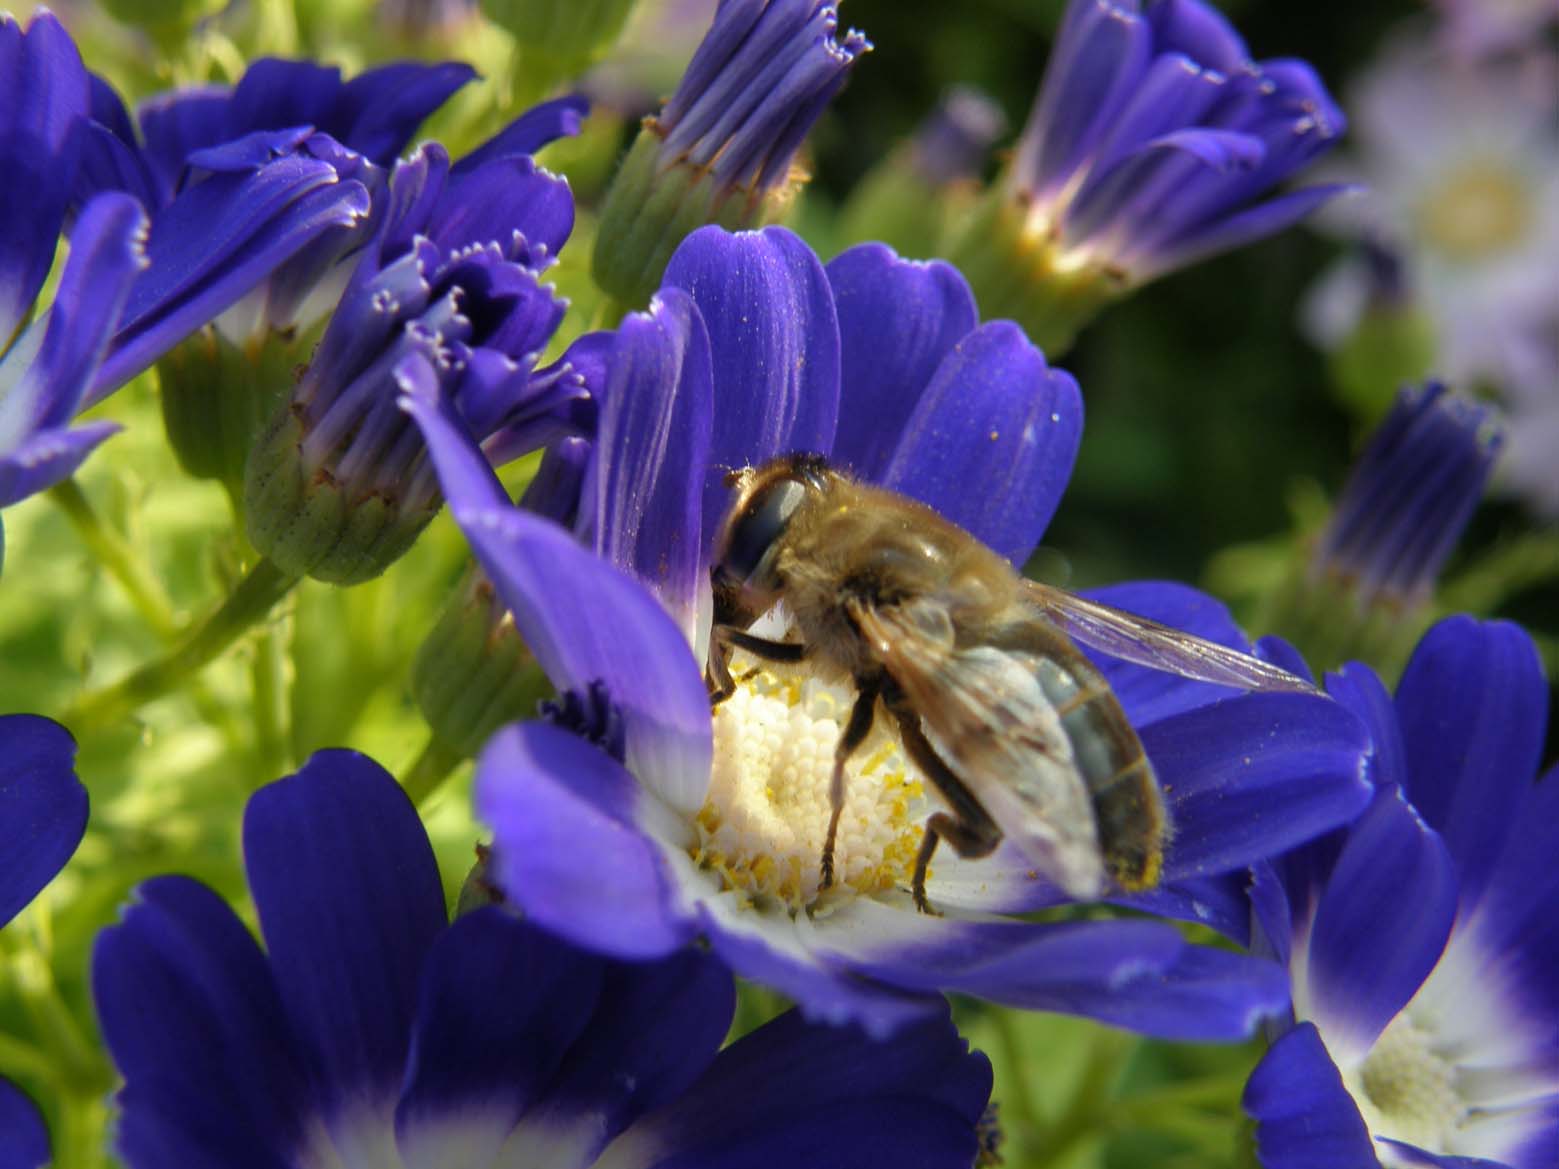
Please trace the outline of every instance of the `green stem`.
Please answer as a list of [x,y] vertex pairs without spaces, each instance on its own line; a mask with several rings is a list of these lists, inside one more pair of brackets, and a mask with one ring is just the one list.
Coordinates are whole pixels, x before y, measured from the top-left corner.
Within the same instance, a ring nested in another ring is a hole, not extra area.
[[65,514],[78,536],[95,558],[119,584],[138,613],[160,640],[171,641],[179,630],[171,603],[157,578],[126,540],[100,517],[74,478],[68,478],[48,489],[48,496]]
[[444,744],[437,736],[431,734],[422,751],[402,778],[402,787],[417,806],[422,807],[434,796],[457,766],[464,760],[460,753]]
[[114,723],[145,704],[170,692],[195,672],[211,662],[258,622],[295,586],[299,578],[283,571],[266,558],[253,565],[224,603],[185,640],[159,660],[147,664],[116,683],[84,695],[64,717],[66,724],[78,732]]
[[1489,613],[1515,593],[1559,577],[1559,532],[1550,529],[1524,535],[1498,546],[1480,558],[1477,564],[1443,585],[1437,598],[1437,607],[1443,611]]
[[285,655],[282,640],[274,629],[267,629],[258,636],[251,672],[253,699],[253,716],[257,765],[254,775],[256,787],[280,774],[286,761],[288,737],[286,723],[287,705]]
[[1041,1134],[1038,1146],[1043,1164],[1058,1165],[1074,1146],[1090,1136],[1109,1130],[1110,1110],[1114,1107],[1111,1088],[1120,1072],[1125,1054],[1133,1047],[1135,1040],[1126,1034],[1100,1028],[1087,1052],[1085,1065],[1067,1102],[1055,1122]]

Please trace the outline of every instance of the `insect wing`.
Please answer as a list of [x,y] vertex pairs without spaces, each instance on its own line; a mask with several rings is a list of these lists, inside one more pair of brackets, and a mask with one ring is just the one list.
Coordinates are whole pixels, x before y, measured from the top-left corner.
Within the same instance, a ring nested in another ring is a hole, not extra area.
[[1035,581],[1024,580],[1029,601],[1078,643],[1131,663],[1200,681],[1250,690],[1319,693],[1315,686],[1303,679],[1261,659],[1174,628]]
[[1091,798],[1056,710],[1041,688],[1031,656],[986,646],[956,647],[946,608],[929,599],[900,605],[876,606],[853,604],[852,615],[880,662],[907,697],[931,746],[1027,861],[1076,899],[1100,896],[1106,875]]

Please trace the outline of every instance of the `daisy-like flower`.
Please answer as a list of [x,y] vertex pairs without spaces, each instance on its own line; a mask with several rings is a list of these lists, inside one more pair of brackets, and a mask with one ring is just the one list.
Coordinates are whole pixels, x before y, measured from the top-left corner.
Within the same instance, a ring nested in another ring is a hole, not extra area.
[[[145,268],[146,216],[131,197],[110,194],[89,203],[77,218],[70,236],[70,255],[51,306],[33,318],[66,216],[78,154],[80,126],[87,112],[88,77],[72,42],[53,16],[43,12],[24,30],[7,15],[0,14],[0,165],[8,176],[4,212],[0,214],[0,509],[67,478],[96,447],[119,428],[105,421],[72,426],[103,360],[136,276]],[[0,527],[0,563],[5,549]]]
[[1273,191],[1332,145],[1346,122],[1310,65],[1295,59],[1254,61],[1240,36],[1213,7],[1198,0],[1071,0],[1041,87],[1011,164],[955,245],[954,258],[969,277],[986,315],[1013,316],[1047,351],[1066,347],[1077,330],[1110,301],[1168,272],[1276,233],[1343,191],[1341,186],[1318,186],[1276,195]]
[[[34,715],[0,715],[0,926],[2,930],[49,883],[74,853],[86,828],[89,796],[74,772],[75,743],[67,731],[53,721]],[[48,1134],[34,1104],[15,1086],[0,1076],[0,1161],[9,1169],[40,1169],[50,1161]]]
[[774,221],[789,205],[802,181],[792,170],[792,160],[811,127],[846,80],[856,60],[872,46],[857,30],[837,39],[838,6],[818,0],[723,0],[673,95],[657,116],[649,117],[608,190],[592,260],[595,282],[624,305],[643,306],[655,289],[674,249],[692,230],[712,222],[734,229]]
[[[1365,194],[1335,206],[1318,220],[1324,228],[1388,248],[1401,266],[1400,281],[1428,322],[1434,341],[1433,369],[1455,385],[1491,384],[1501,390],[1547,376],[1554,359],[1548,328],[1559,293],[1559,139],[1550,122],[1554,96],[1551,80],[1531,70],[1457,67],[1427,43],[1404,39],[1393,44],[1355,86],[1349,106],[1354,123],[1352,159],[1333,165],[1337,174],[1363,182]],[[1370,302],[1371,266],[1354,257],[1324,275],[1305,307],[1305,320],[1316,341],[1329,348],[1348,340]]]
[[883,1045],[855,1031],[809,1026],[792,1012],[721,1050],[735,1004],[732,976],[709,954],[684,948],[647,963],[625,963],[586,953],[491,904],[449,921],[434,856],[416,812],[393,778],[364,756],[331,750],[250,798],[243,827],[245,861],[265,949],[214,892],[192,879],[170,875],[145,882],[120,922],[100,934],[93,955],[92,986],[106,1044],[125,1081],[118,1096],[117,1149],[131,1169],[229,1169],[240,1164],[290,1169],[500,1169],[515,1166],[640,1169],[748,1164],[887,1163],[966,1169],[976,1153],[976,1128],[992,1087],[989,1063],[968,1049],[943,1012]]
[[[430,397],[407,401],[424,430],[456,517],[531,650],[565,698],[550,719],[508,727],[490,742],[478,765],[477,810],[493,829],[498,880],[526,914],[583,944],[625,957],[659,956],[699,935],[738,972],[781,988],[814,1015],[859,1019],[883,1033],[928,1009],[928,991],[957,990],[1015,1006],[1072,1011],[1155,1034],[1212,1039],[1242,1035],[1285,994],[1280,970],[1263,960],[1187,944],[1173,926],[1141,920],[1042,925],[1003,916],[1053,905],[1063,898],[1007,846],[980,862],[940,855],[926,888],[941,917],[916,913],[907,889],[931,794],[890,736],[868,742],[849,772],[835,889],[817,896],[833,750],[853,694],[805,674],[737,669],[738,691],[712,715],[700,668],[709,635],[709,542],[727,503],[723,472],[791,449],[830,452],[837,463],[932,505],[1019,564],[1031,552],[1058,501],[1079,442],[1082,412],[1075,382],[1051,368],[1010,321],[979,325],[969,288],[949,265],[906,263],[878,244],[849,250],[824,268],[801,240],[781,229],[734,235],[708,227],[684,242],[649,313],[629,315],[618,334],[576,529],[599,556],[553,523],[512,507],[451,409]],[[1137,903],[1243,932],[1243,891],[1227,873],[1354,816],[1365,797],[1362,726],[1333,702],[1298,694],[1241,695],[1114,663],[1104,667],[1159,772],[1176,827],[1161,889]],[[1186,588],[1146,585],[1105,593],[1106,599],[1242,648],[1247,645],[1218,604]]]
[[1392,697],[1367,668],[1353,664],[1329,679],[1328,690],[1370,724],[1376,747],[1371,770],[1373,801],[1355,824],[1258,869],[1252,895],[1261,939],[1290,968],[1294,987],[1293,1016],[1248,1081],[1244,1107],[1255,1120],[1261,1163],[1269,1169],[1319,1165],[1357,1167],[1440,1166],[1538,1169],[1559,1160],[1559,985],[1554,978],[1559,932],[1553,912],[1559,881],[1552,857],[1559,842],[1559,776],[1538,777],[1548,698],[1535,647],[1517,626],[1452,617],[1424,637]]
[[1442,16],[1442,35],[1449,48],[1461,58],[1476,58],[1509,50],[1525,49],[1547,28],[1559,22],[1559,0],[1431,0]]

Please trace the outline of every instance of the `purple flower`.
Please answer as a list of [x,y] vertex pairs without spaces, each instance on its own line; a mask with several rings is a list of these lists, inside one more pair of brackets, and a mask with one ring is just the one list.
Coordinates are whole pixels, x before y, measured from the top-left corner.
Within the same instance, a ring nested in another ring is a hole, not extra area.
[[1333,144],[1345,119],[1310,66],[1294,58],[1254,62],[1240,36],[1213,7],[1196,0],[1071,0],[1037,99],[1012,161],[984,213],[975,216],[956,251],[988,314],[1009,314],[1062,344],[1107,301],[1175,269],[1273,234],[1345,190],[1340,186],[1317,186],[1274,196],[1273,191]]
[[[452,413],[415,396],[406,404],[423,426],[457,519],[531,649],[559,690],[577,696],[561,717],[509,727],[491,740],[478,765],[476,805],[493,829],[499,882],[526,914],[584,945],[625,957],[656,957],[699,935],[739,973],[778,986],[815,1016],[861,1019],[882,1034],[929,1010],[931,991],[955,990],[1022,1007],[1071,1011],[1158,1035],[1214,1039],[1242,1035],[1286,996],[1281,970],[1262,960],[1187,944],[1172,926],[1142,920],[1042,925],[1005,916],[1061,901],[1009,847],[980,862],[939,856],[926,888],[945,918],[915,913],[906,886],[927,809],[922,782],[888,739],[862,752],[842,821],[839,886],[815,901],[831,759],[848,694],[815,678],[754,674],[712,718],[700,668],[709,633],[708,556],[713,529],[726,505],[723,472],[793,449],[826,452],[861,475],[929,503],[1020,564],[1032,550],[1058,502],[1081,435],[1078,388],[1006,321],[978,325],[970,289],[949,265],[906,263],[878,244],[851,249],[824,268],[801,240],[781,229],[734,235],[708,227],[682,244],[648,313],[630,315],[618,332],[575,529],[589,549],[556,525],[512,507]],[[1361,775],[1364,728],[1336,704],[1300,694],[1243,695],[1116,663],[1102,663],[1157,766],[1176,826],[1162,888],[1137,903],[1242,933],[1248,918],[1237,870],[1351,818],[1369,793]],[[1141,585],[1105,592],[1115,602],[1239,647],[1249,647],[1216,602],[1176,585]]]
[[401,554],[442,504],[418,430],[395,405],[403,387],[446,397],[498,465],[557,437],[592,430],[595,404],[571,355],[541,371],[536,367],[567,306],[541,278],[572,230],[574,209],[567,183],[537,166],[529,153],[565,126],[556,116],[538,126],[535,111],[454,165],[439,144],[428,144],[395,168],[372,239],[364,248],[306,372],[270,419],[248,461],[244,496],[251,537],[258,549],[287,572],[345,584],[370,578]]
[[813,124],[845,82],[856,60],[872,45],[856,30],[837,40],[837,5],[819,0],[722,0],[676,91],[657,116],[649,118],[609,189],[593,254],[595,282],[623,304],[642,305],[656,287],[673,249],[694,229],[708,223],[742,228],[778,218],[800,187],[791,162]]
[[1559,1156],[1559,930],[1552,911],[1559,889],[1553,855],[1559,844],[1559,778],[1537,776],[1549,697],[1532,641],[1514,625],[1457,617],[1431,628],[1410,661],[1393,698],[1367,668],[1353,664],[1329,679],[1329,691],[1368,722],[1375,742],[1372,803],[1356,823],[1259,868],[1252,895],[1262,942],[1292,971],[1293,1014],[1249,1080],[1244,1103],[1254,1120],[1262,1164],[1272,1169],[1306,1166],[1550,1166]]
[[412,804],[387,773],[362,755],[331,750],[252,796],[244,816],[244,852],[264,950],[218,895],[194,880],[172,875],[145,882],[119,924],[102,932],[93,954],[92,984],[105,1041],[126,1082],[118,1096],[117,1149],[132,1169],[250,1165],[360,1169],[512,1165],[654,1167],[875,1161],[951,1167],[970,1165],[991,1082],[989,1064],[959,1038],[944,1012],[881,1046],[852,1031],[818,1029],[788,1014],[720,1051],[735,1006],[732,978],[710,955],[686,948],[639,964],[592,956],[491,905],[449,920],[433,853]]
[[[53,721],[34,715],[0,715],[0,929],[4,928],[49,883],[74,853],[85,831],[89,797],[74,772],[75,743],[67,731]],[[47,1132],[33,1103],[18,1089],[0,1076],[0,1161],[9,1169],[39,1169],[50,1161]]]
[[0,167],[8,177],[0,201],[0,347],[0,429],[0,509],[68,477],[118,427],[106,421],[71,427],[102,362],[136,276],[145,266],[146,217],[132,198],[109,194],[86,205],[71,231],[69,257],[52,305],[28,322],[49,271],[66,213],[79,149],[79,132],[87,110],[88,77],[69,37],[50,13],[39,13],[24,32],[8,15],[0,15]]

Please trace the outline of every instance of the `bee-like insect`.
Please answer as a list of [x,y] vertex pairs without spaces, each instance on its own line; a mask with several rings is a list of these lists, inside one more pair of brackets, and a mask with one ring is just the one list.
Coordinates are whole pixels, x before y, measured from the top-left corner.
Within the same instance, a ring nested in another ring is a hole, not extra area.
[[[918,910],[932,913],[924,889],[929,863],[940,839],[966,858],[982,858],[1008,837],[1035,868],[1075,899],[1098,898],[1112,881],[1126,891],[1157,884],[1169,825],[1159,785],[1138,737],[1108,683],[1070,638],[1122,659],[1205,681],[1249,689],[1315,692],[1310,684],[1262,660],[1020,576],[1005,558],[929,508],[894,492],[860,483],[816,456],[797,453],[733,474],[735,497],[718,533],[712,575],[716,606],[707,677],[715,704],[735,691],[728,660],[732,646],[772,661],[807,662],[823,676],[853,684],[857,695],[836,747],[830,794],[832,812],[821,860],[823,889],[833,882],[835,840],[844,797],[845,764],[870,733],[879,704],[894,721],[906,753],[948,804],[929,818],[914,869],[912,892]],[[754,621],[781,601],[789,612],[793,640],[773,641],[748,632]]]

